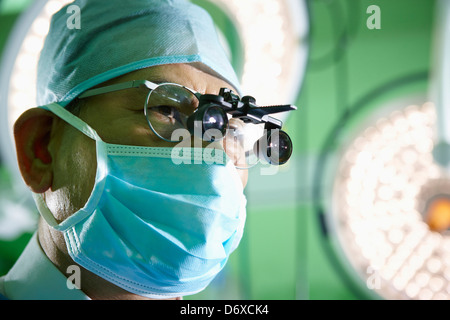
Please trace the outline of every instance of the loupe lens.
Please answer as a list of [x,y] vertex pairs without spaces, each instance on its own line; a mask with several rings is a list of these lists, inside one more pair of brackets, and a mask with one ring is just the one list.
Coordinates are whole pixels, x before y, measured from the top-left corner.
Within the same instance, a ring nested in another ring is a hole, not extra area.
[[281,165],[287,162],[291,156],[292,152],[292,143],[290,138],[284,131],[276,130],[268,139],[268,151],[269,157],[271,161],[270,164],[276,164]]
[[223,139],[226,133],[227,128],[228,124],[228,119],[224,111],[219,107],[213,104],[209,104],[202,106],[188,118],[187,123],[188,130],[193,134],[205,141],[215,141]]
[[265,135],[260,138],[254,145],[254,152],[259,158],[264,160],[270,164],[277,165],[281,165],[287,162],[291,156],[292,152],[292,143],[290,137],[283,131],[275,129],[277,130],[268,130]]
[[166,141],[174,142],[178,142],[178,140],[173,140],[172,134],[178,129],[184,129],[189,115],[197,108],[199,102],[194,93],[183,87],[175,84],[162,84],[150,91],[145,104],[145,114],[149,125],[151,129],[157,136]]
[[227,128],[228,123],[228,119],[224,111],[220,108],[216,106],[212,106],[205,108],[203,119],[203,128],[205,132],[212,129],[219,130],[222,134],[222,138],[225,133]]

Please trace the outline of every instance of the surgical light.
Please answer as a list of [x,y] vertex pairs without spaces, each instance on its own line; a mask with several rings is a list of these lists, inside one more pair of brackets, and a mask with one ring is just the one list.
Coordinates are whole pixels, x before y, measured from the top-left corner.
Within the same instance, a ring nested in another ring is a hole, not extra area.
[[[448,91],[450,64],[450,39],[449,28],[450,2],[437,0],[437,25],[431,81],[428,72],[409,75],[375,89],[373,94],[358,102],[345,113],[330,134],[316,172],[315,198],[317,211],[322,227],[324,244],[334,262],[358,295],[366,298],[440,300],[450,300],[450,170],[449,127],[450,98]],[[382,93],[395,90],[401,86],[416,85],[418,81],[429,84],[426,98],[414,96],[411,103],[390,101],[388,107],[378,107],[366,123],[362,124],[360,112]],[[355,131],[355,123],[360,120],[359,129]]]
[[12,133],[12,126],[16,119],[27,109],[36,106],[36,95],[35,88],[37,64],[44,41],[49,29],[51,16],[62,7],[71,1],[67,0],[51,0],[49,1],[35,1],[26,12],[19,17],[15,27],[10,34],[3,54],[1,67],[0,90],[0,96],[2,105],[0,121],[3,132],[0,136],[1,149],[3,161],[10,170],[15,173],[15,177],[19,176],[13,144]]
[[335,230],[344,254],[361,278],[367,283],[372,277],[377,277],[378,285],[370,288],[382,297],[390,299],[450,299],[450,244],[449,221],[445,219],[450,208],[450,189],[442,187],[450,184],[450,178],[446,171],[434,162],[432,154],[435,136],[436,114],[434,105],[426,103],[420,106],[409,106],[378,119],[355,137],[340,159],[333,187],[330,222]]
[[[298,85],[305,67],[304,63],[306,55],[306,36],[308,32],[306,6],[305,1],[275,0],[211,0],[232,16],[240,31],[245,56],[242,79],[242,92],[252,93],[261,104],[268,105],[277,103],[287,97],[289,102],[293,101],[298,92]],[[279,93],[274,96],[274,92]]]

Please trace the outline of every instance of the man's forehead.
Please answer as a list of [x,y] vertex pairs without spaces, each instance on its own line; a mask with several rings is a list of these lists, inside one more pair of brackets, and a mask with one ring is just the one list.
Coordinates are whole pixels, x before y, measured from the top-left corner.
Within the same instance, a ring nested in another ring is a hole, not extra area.
[[154,67],[146,68],[134,71],[118,77],[111,80],[107,82],[102,84],[101,86],[120,83],[128,81],[137,80],[147,80],[158,84],[166,82],[173,82],[177,81],[177,75],[172,68],[168,68],[165,66],[156,66]]
[[176,83],[187,87],[201,93],[213,93],[217,94],[221,87],[226,87],[232,89],[229,84],[220,78],[200,68],[200,64],[191,65],[189,64],[171,64],[169,65],[165,65],[155,66],[134,71],[121,76],[102,84],[102,86],[135,80],[147,80],[157,84],[164,83]]
[[[121,83],[137,80],[147,80],[156,84],[167,83],[174,83],[182,85],[200,93],[218,94],[221,87],[230,87],[227,83],[213,75],[209,74],[190,65],[182,64],[167,65],[155,66],[134,71],[110,80],[99,85],[93,88],[98,88]],[[107,95],[101,95],[92,97],[96,105],[101,102],[109,103],[113,100],[119,101],[123,104],[137,106],[143,105],[146,96],[149,92],[146,87],[142,86],[137,88],[112,92]]]

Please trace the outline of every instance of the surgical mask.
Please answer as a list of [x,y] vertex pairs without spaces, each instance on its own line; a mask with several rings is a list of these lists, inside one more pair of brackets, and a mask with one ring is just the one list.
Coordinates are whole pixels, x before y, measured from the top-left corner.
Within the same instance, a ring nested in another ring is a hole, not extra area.
[[[194,294],[204,289],[223,268],[228,258],[238,245],[242,236],[246,214],[243,187],[236,169],[231,161],[221,164],[208,164],[201,149],[187,148],[181,155],[172,148],[159,148],[109,144],[102,141],[95,131],[85,123],[57,104],[51,104],[44,107],[96,141],[97,155],[97,169],[94,188],[85,206],[58,225],[41,194],[34,194],[35,201],[42,216],[52,228],[63,232],[68,251],[73,260],[81,266],[127,291],[150,298],[170,298]],[[202,164],[174,164],[174,157],[181,159],[202,157]]]

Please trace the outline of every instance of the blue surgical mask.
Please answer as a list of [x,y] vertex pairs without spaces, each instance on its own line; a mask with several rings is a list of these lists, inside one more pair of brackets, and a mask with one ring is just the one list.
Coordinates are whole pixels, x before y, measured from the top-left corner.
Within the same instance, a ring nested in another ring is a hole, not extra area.
[[95,131],[85,123],[57,104],[52,104],[44,107],[96,141],[97,155],[97,169],[94,188],[85,206],[58,225],[41,194],[34,194],[35,201],[42,216],[52,228],[63,232],[69,254],[76,263],[114,284],[132,293],[151,298],[169,298],[194,294],[204,289],[224,267],[230,254],[236,249],[242,236],[246,214],[243,187],[236,169],[223,152],[224,164],[213,163],[201,149],[188,148],[184,149],[145,147],[109,144],[102,141]]

